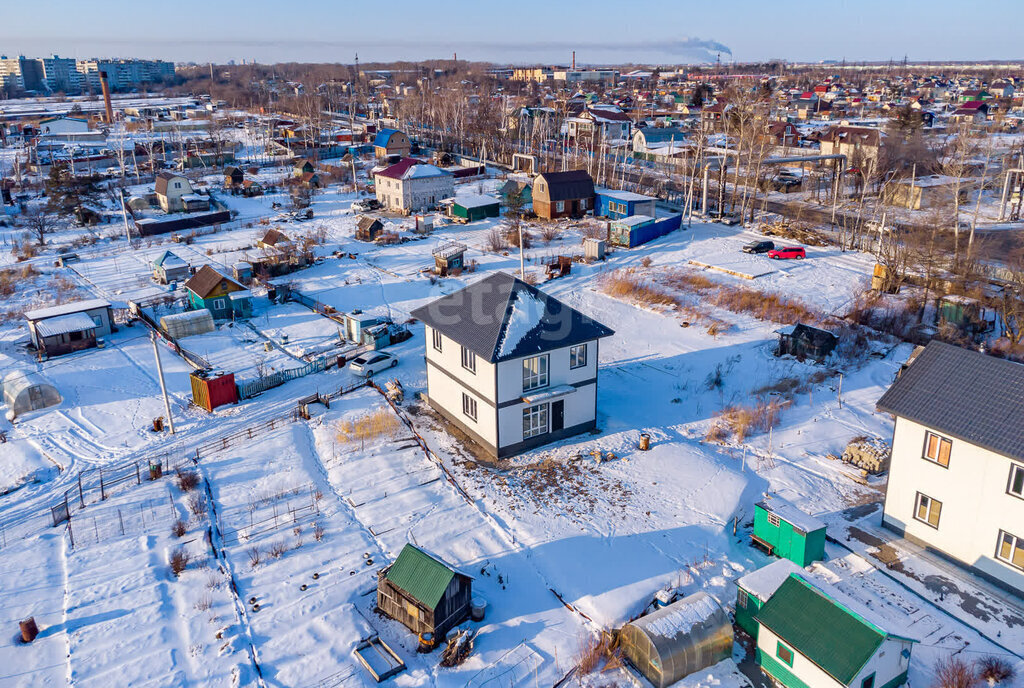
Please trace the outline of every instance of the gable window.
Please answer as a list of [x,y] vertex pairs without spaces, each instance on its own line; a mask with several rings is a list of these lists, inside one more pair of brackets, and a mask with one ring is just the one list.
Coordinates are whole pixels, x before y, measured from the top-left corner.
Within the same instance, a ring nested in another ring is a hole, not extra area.
[[926,523],[934,528],[938,528],[942,505],[942,503],[921,493],[917,493],[916,503],[914,516],[916,520]]
[[462,399],[463,413],[475,422],[477,419],[477,401],[465,393],[462,393]]
[[529,407],[523,409],[523,438],[526,439],[541,435],[548,431],[548,404],[542,404]]
[[174,188],[176,189],[180,189],[181,187],[181,183],[179,182],[175,182],[174,184]]
[[463,368],[473,373],[476,373],[476,355],[464,346],[461,349],[461,362]]
[[1019,569],[1024,570],[1024,539],[1018,537],[1004,531],[1000,531],[999,536],[999,540],[996,554],[997,558]]
[[874,688],[875,680],[875,673],[873,673],[863,679],[861,683],[861,688]]
[[587,362],[587,347],[586,343],[570,347],[570,369],[578,369],[586,366]]
[[433,347],[436,351],[441,352],[442,350],[443,335],[436,329],[432,331],[432,341]]
[[769,524],[774,527],[780,527],[780,519],[778,515],[770,512],[766,514]]
[[780,660],[792,668],[794,655],[792,650],[778,641],[777,646],[776,655]]
[[526,392],[542,388],[548,385],[548,355],[543,355],[523,359],[523,391]]
[[1007,492],[1012,495],[1019,497],[1024,498],[1024,465],[1011,463],[1009,482]]
[[940,465],[944,467],[948,467],[952,442],[948,439],[931,432],[926,433],[924,452],[924,458]]

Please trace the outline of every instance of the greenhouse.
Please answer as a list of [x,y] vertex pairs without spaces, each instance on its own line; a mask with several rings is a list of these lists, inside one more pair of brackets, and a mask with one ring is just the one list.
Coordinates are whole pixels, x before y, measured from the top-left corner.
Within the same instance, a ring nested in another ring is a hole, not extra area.
[[715,599],[703,592],[698,592],[670,604],[625,625],[619,633],[619,645],[631,664],[638,670],[657,688],[664,688],[695,672],[713,665],[731,656],[733,637],[732,625],[728,616]]
[[191,311],[164,316],[160,320],[161,328],[171,337],[175,339],[212,332],[215,328],[213,317],[210,311],[205,309]]
[[18,370],[8,373],[3,380],[3,394],[5,403],[8,408],[7,417],[11,419],[32,411],[55,406],[61,403],[62,399],[55,387],[44,380],[36,374]]

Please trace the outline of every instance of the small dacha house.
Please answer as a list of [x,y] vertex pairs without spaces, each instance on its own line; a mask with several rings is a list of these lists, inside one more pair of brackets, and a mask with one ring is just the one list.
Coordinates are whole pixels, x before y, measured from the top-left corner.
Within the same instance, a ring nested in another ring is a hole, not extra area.
[[562,217],[578,217],[593,209],[595,196],[593,178],[584,170],[573,170],[561,172],[548,172],[538,175],[534,180],[532,190],[533,210],[540,219],[554,219]]
[[456,569],[439,558],[411,544],[406,544],[396,560],[378,573],[377,606],[382,613],[400,622],[423,639],[438,642],[453,628],[469,616],[472,593],[472,578]]
[[215,319],[230,319],[234,317],[248,317],[251,313],[251,299],[247,289],[232,278],[224,275],[208,265],[204,266],[184,284],[190,307],[196,309],[204,308],[210,311]]
[[787,688],[895,688],[906,683],[912,648],[915,640],[888,632],[868,618],[869,610],[856,611],[818,589],[799,575],[791,574],[754,617],[759,625],[756,648],[757,663],[776,683]]

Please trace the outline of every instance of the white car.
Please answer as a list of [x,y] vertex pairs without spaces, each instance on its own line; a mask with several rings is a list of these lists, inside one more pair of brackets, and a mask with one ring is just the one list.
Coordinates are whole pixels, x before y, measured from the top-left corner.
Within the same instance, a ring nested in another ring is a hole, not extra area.
[[349,369],[357,375],[369,378],[381,371],[398,365],[398,358],[394,355],[382,352],[372,351],[360,355],[353,359],[349,364]]

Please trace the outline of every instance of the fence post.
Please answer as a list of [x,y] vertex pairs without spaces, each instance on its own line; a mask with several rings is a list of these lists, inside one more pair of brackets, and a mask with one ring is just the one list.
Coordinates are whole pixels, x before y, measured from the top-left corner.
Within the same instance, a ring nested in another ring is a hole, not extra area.
[[73,550],[75,546],[73,534],[71,522],[70,517],[67,522],[67,531],[69,535],[70,543]]
[[81,471],[79,471],[78,480],[78,489],[80,501],[80,508],[83,509],[85,508],[84,498],[83,493],[81,475]]
[[101,493],[101,501],[105,500],[105,490],[103,478],[102,473],[102,468],[97,470],[99,470],[100,483]]
[[137,484],[141,484],[141,479],[139,470],[138,463],[137,461],[134,462],[137,478]]
[[118,513],[120,526],[120,531],[123,536],[124,534],[124,528],[122,515],[120,509],[118,509]]

